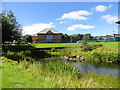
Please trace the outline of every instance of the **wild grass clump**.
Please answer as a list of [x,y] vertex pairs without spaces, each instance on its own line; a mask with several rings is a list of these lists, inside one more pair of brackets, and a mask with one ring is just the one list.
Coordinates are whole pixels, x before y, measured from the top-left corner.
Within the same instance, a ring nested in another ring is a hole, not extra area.
[[65,55],[69,57],[76,57],[77,54],[81,54],[79,53],[80,49],[80,48],[75,49],[69,48],[64,48],[66,49],[62,49],[60,52],[60,55],[63,56]]
[[50,63],[46,64],[45,69],[51,71],[55,73],[58,72],[56,73],[68,74],[76,76],[78,73],[78,68],[74,66],[67,64],[64,63],[60,61],[51,62],[53,61],[49,62]]
[[114,49],[110,49],[103,47],[102,48],[102,44],[94,44],[90,43],[92,44],[83,43],[81,47],[82,48],[72,49],[66,49],[62,50],[63,57],[64,56],[66,56],[70,58],[76,58],[77,60],[77,56],[79,58],[80,57],[84,57],[84,61],[85,59],[88,60],[93,61],[104,62],[119,63],[120,62],[119,57],[120,59],[120,52],[118,50]]
[[1,57],[2,62],[8,64],[8,63],[12,65],[18,65],[18,62],[16,61],[14,61],[5,57]]
[[102,44],[94,44],[82,43],[82,47],[81,45],[82,51],[91,51],[97,48],[102,47]]
[[42,64],[38,62],[39,63],[38,65],[36,61],[36,64],[35,62],[31,63],[30,61],[23,60],[25,61],[21,61],[20,63],[20,67],[24,69],[29,69],[34,66],[35,67],[37,67],[39,69],[38,72],[40,69],[47,72],[50,72],[58,74],[64,74],[68,75],[69,74],[70,75],[77,76],[78,72],[78,68],[74,66],[67,64],[63,63],[65,62],[57,61],[51,61],[43,65],[45,66],[42,66]]
[[95,61],[109,62],[119,62],[120,54],[120,52],[108,49],[104,48],[100,48],[93,50],[87,55],[84,57],[91,59]]

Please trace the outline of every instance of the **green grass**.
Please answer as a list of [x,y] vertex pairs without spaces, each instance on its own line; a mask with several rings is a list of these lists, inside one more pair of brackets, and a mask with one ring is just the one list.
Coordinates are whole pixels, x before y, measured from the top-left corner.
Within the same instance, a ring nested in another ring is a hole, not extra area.
[[46,88],[55,87],[55,85],[50,81],[48,81],[44,80],[44,77],[40,75],[38,76],[32,74],[34,73],[29,72],[26,70],[21,69],[20,67],[16,65],[12,65],[11,63],[7,63],[3,62],[2,75],[2,88],[38,88],[42,87]]
[[[97,42],[95,43],[102,44],[105,48],[118,50],[118,46],[120,42]],[[93,43],[94,45],[94,42]]]
[[43,48],[56,47],[77,47],[81,46],[81,43],[44,43],[46,44],[40,43],[42,44],[33,44],[31,45],[37,48]]
[[[69,74],[65,74],[64,71],[60,73],[59,72],[61,65],[59,68],[59,63],[57,63],[48,70],[49,66],[50,68],[52,64],[49,64],[47,68],[42,68],[41,65],[37,64],[31,64],[28,62],[24,62],[20,64],[16,63],[15,61],[9,60],[5,58],[1,58],[3,59],[2,63],[3,65],[2,72],[3,70],[2,77],[2,88],[118,88],[118,77],[106,75],[98,75],[93,73],[85,74],[87,75],[82,75],[80,79],[79,79],[73,75]],[[65,66],[67,67],[66,69],[69,73],[71,66],[69,69],[69,66]],[[28,66],[27,68],[24,68],[24,66],[26,67],[27,64]],[[63,67],[62,70],[64,69]],[[54,67],[55,65],[55,69]]]
[[[20,48],[22,46],[23,49],[25,45],[25,48],[46,48],[59,47],[79,47],[83,44],[79,43],[41,43],[39,44],[24,44],[18,45],[16,46]],[[118,45],[120,42],[90,42],[88,43],[95,44],[104,44],[102,45],[106,48],[112,49],[116,49],[117,50],[118,49]]]
[[[81,46],[81,43],[46,43],[44,44],[31,44],[32,46],[38,48],[42,48],[55,47],[77,47]],[[102,45],[106,48],[114,49],[118,49],[118,43],[120,42],[91,42],[89,43],[98,44],[104,44]]]

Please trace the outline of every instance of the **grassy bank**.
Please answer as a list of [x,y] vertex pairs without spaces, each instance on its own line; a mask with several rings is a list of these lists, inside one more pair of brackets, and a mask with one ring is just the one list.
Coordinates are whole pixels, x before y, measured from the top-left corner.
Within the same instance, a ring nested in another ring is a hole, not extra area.
[[[68,60],[75,61],[94,61],[101,62],[114,63],[118,63],[120,62],[119,57],[120,59],[120,53],[117,48],[118,48],[117,45],[119,43],[115,42],[106,43],[100,42],[102,43],[96,43],[98,44],[94,43],[83,43],[81,46],[81,48],[73,49],[69,49],[69,48],[62,50],[61,49],[61,53],[65,56],[63,58]],[[109,47],[106,46],[108,45]],[[115,43],[115,46],[114,44]]]
[[52,62],[47,64],[45,69],[43,66],[42,68],[41,64],[37,64],[24,61],[20,63],[15,62],[17,61],[8,60],[7,58],[3,57],[2,60],[2,68],[3,71],[2,76],[2,87],[5,88],[118,88],[118,77],[111,76],[105,75],[99,75],[92,73],[87,74],[85,75],[81,75],[79,78],[76,76],[77,72],[77,68],[59,62],[53,63]]
[[[54,56],[67,56],[67,57],[76,59],[78,61],[77,59],[79,59],[79,61],[82,56],[83,56],[84,62],[85,60],[85,59],[89,61],[93,61],[106,62],[113,62],[117,63],[119,62],[120,54],[118,51],[118,42],[91,42],[87,44],[83,43],[53,43],[49,44],[51,43],[41,44],[27,44],[11,46],[4,46],[3,49],[3,54],[2,52],[3,56],[4,56],[13,60],[16,60],[17,61],[25,59],[29,61],[35,61],[40,59],[49,57]],[[61,50],[59,49],[56,50],[55,48],[50,48],[52,49],[48,51],[46,50],[38,50],[34,49],[37,48],[54,47],[68,47],[66,46],[70,47],[74,47],[79,46],[82,48],[75,48],[77,49],[73,48],[69,49],[69,48]],[[31,48],[33,49],[35,50],[31,50]],[[82,59],[81,61],[83,61]]]

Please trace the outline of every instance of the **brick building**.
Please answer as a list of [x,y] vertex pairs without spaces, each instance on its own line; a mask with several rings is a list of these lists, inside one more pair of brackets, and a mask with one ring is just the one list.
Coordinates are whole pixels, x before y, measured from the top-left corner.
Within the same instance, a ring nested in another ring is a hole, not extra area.
[[35,43],[33,44],[38,43],[60,43],[62,38],[62,33],[59,32],[53,29],[49,28],[45,29],[36,34],[32,36],[32,43]]

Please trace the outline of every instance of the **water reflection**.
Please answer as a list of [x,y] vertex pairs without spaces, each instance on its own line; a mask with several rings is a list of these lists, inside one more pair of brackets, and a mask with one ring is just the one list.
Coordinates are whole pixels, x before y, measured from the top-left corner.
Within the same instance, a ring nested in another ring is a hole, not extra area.
[[86,73],[93,72],[99,74],[106,74],[111,75],[120,76],[120,74],[118,73],[120,70],[118,70],[118,64],[114,64],[100,63],[91,63],[77,62],[72,62],[65,60],[61,60],[64,62],[68,62],[66,63],[71,64],[79,68],[80,72],[82,73]]
[[[120,64],[115,64],[111,63],[113,64],[104,63],[90,62],[91,63],[79,62],[73,62],[65,60],[63,60],[61,61],[67,63],[65,64],[70,64],[75,66],[78,67],[79,70],[81,74],[82,72],[83,74],[93,72],[99,74],[106,74],[111,75],[120,76],[120,73],[117,72],[120,72],[120,69],[119,71],[118,67]],[[58,57],[52,57],[48,58],[45,58],[40,60],[40,62],[35,62],[38,64],[42,64],[43,68],[44,67],[46,63],[53,61],[56,62],[56,61],[60,61],[62,60]]]

